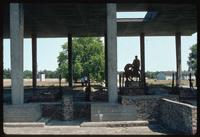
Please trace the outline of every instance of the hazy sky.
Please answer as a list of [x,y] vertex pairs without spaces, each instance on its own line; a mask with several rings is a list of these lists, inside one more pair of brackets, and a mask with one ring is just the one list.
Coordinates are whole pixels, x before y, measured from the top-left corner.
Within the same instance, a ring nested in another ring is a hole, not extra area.
[[[175,37],[169,37],[145,37],[145,59],[146,71],[159,71],[176,70],[175,42]],[[45,70],[43,69],[52,70],[56,70],[57,66],[57,58],[60,51],[62,51],[61,45],[67,42],[67,38],[38,38],[37,43],[38,47],[37,48],[38,70]],[[122,71],[124,67],[128,63],[132,63],[135,55],[139,55],[138,56],[140,60],[140,44],[139,37],[118,37],[117,40],[118,71]],[[187,61],[190,50],[189,49],[192,45],[197,43],[197,35],[196,33],[191,36],[181,36],[181,44],[182,42],[181,48],[182,70],[188,70]],[[31,39],[24,39],[24,70],[32,70]],[[4,39],[4,68],[10,68],[10,39]],[[137,18],[142,17],[147,13],[145,12],[135,14],[127,13],[126,14],[122,13],[118,13],[116,17],[133,17]]]

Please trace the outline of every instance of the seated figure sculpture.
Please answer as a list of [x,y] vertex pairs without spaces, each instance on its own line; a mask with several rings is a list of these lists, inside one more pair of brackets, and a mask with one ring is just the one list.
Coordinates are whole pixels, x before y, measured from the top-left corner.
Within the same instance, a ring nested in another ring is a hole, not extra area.
[[127,64],[124,69],[125,72],[125,76],[127,81],[133,81],[133,79],[134,77],[139,78],[140,78],[140,72],[139,68],[140,66],[140,62],[137,57],[136,55],[135,58],[132,64]]

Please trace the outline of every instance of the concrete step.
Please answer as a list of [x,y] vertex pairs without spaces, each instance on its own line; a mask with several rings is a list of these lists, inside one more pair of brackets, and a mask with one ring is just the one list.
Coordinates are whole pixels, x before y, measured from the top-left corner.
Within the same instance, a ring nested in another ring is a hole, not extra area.
[[84,122],[79,126],[84,127],[126,127],[141,126],[146,126],[150,123],[147,121],[108,121],[106,122]]
[[17,123],[19,122],[16,122],[12,123],[5,123],[3,124],[5,128],[6,127],[44,127],[45,125],[45,123],[43,122],[23,122]]
[[47,124],[51,119],[43,117],[36,122],[38,122]]

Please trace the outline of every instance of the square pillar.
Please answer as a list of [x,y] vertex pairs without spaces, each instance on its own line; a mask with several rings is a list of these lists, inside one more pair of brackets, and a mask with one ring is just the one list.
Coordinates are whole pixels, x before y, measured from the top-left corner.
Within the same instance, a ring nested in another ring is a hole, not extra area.
[[140,86],[145,87],[146,86],[145,71],[145,40],[144,33],[141,33],[140,36],[140,48],[141,62],[141,83],[142,85]]
[[[0,97],[3,98],[3,25],[1,25],[0,28],[0,89],[1,93],[0,94],[1,96]],[[0,11],[1,17],[0,15],[1,18],[2,23],[4,18],[3,14],[4,16],[4,11],[5,3],[1,2],[0,5]],[[3,107],[2,106],[1,112],[4,112],[2,111],[3,109]]]
[[23,47],[24,29],[24,20],[23,9],[23,5],[18,3],[10,3],[10,30],[11,48],[11,81],[12,99],[12,104],[23,104],[24,102],[24,95],[23,76]]
[[107,63],[108,81],[108,88],[109,102],[112,103],[116,103],[118,100],[118,95],[117,90],[118,92],[117,85],[117,30],[116,13],[116,4],[110,3],[108,4],[107,5],[107,50],[107,58],[108,62]]
[[179,87],[180,86],[181,74],[181,33],[176,33],[175,40],[176,38],[176,72],[177,70],[176,77],[176,87]]
[[37,83],[37,39],[36,35],[32,35],[32,83],[33,91],[37,90],[36,89]]
[[[200,27],[200,3],[198,3],[197,6],[197,18],[196,16],[197,20],[197,31],[198,29],[197,34],[197,68],[196,77],[196,81],[197,91],[199,91],[200,91],[200,74],[199,76],[200,72],[200,61],[199,57],[200,53],[200,31],[199,33]],[[200,93],[198,92],[197,93],[197,106],[199,106],[200,102]],[[199,114],[198,112],[200,111],[199,107],[197,107],[197,121],[199,121],[200,119]],[[199,130],[200,128],[200,124],[197,124],[197,135],[200,134],[200,130]]]
[[104,48],[105,56],[105,74],[104,72],[105,80],[105,87],[108,87],[108,71],[107,67],[108,63],[107,52],[108,48],[107,43],[107,34],[105,34],[104,38],[105,50]]
[[[199,76],[200,72],[200,58],[199,60],[198,56],[197,57],[197,65],[196,80],[196,85],[199,92],[200,88],[199,90],[200,87],[200,74]],[[197,7],[197,30],[198,30],[200,29],[200,5],[198,2]],[[197,56],[198,54],[199,56],[200,54],[200,32],[198,31],[197,32]],[[200,102],[200,97],[199,99],[198,97],[199,101],[197,102]],[[199,132],[200,134],[200,131]]]
[[70,34],[68,34],[68,77],[69,87],[73,88],[71,87],[73,87],[73,61],[72,56],[73,58],[72,51],[72,35]]

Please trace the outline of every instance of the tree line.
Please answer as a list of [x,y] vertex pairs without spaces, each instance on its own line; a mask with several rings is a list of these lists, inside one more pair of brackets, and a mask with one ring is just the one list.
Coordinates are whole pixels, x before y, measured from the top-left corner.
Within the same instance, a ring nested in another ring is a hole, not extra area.
[[[39,74],[43,73],[44,75],[45,73],[45,77],[48,78],[58,78],[59,76],[59,75],[58,71],[42,70],[44,71],[39,71],[38,73],[38,77],[39,79]],[[24,80],[25,79],[31,79],[32,77],[32,71],[28,70],[25,70],[23,73]],[[6,79],[11,79],[11,70],[9,69],[4,69],[4,71],[3,78]]]

